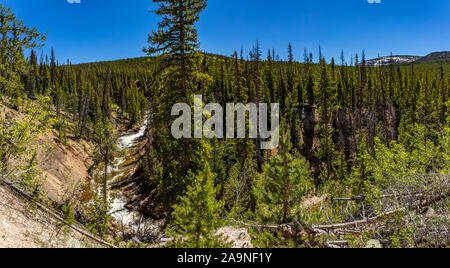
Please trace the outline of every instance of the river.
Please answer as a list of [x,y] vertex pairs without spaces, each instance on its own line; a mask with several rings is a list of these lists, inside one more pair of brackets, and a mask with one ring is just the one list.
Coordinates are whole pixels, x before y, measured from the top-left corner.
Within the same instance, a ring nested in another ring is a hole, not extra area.
[[[118,179],[124,176],[126,171],[121,165],[126,161],[128,155],[127,151],[131,149],[139,139],[143,137],[145,134],[146,125],[144,124],[137,133],[132,134],[120,137],[118,140],[117,148],[125,156],[117,157],[112,165],[108,167],[109,174],[116,174],[109,178],[109,184],[114,183]],[[128,198],[120,190],[115,190],[109,189],[114,192],[109,196],[114,196],[109,213],[109,215],[122,224],[128,226],[132,226],[141,221],[143,217],[139,212],[130,210],[126,208],[128,202]]]
[[[118,138],[117,146],[118,152],[113,163],[109,165],[107,169],[108,173],[108,198],[110,205],[108,215],[113,218],[119,230],[124,239],[131,239],[148,242],[159,230],[159,223],[146,217],[139,212],[128,208],[129,199],[124,193],[123,189],[116,189],[113,185],[118,181],[122,179],[126,176],[130,175],[130,168],[127,163],[129,163],[132,157],[132,151],[137,144],[145,134],[146,124],[144,124],[137,132]],[[99,196],[103,195],[101,183],[98,183],[96,189]],[[99,169],[96,173],[97,177],[100,178],[104,175],[102,169]]]

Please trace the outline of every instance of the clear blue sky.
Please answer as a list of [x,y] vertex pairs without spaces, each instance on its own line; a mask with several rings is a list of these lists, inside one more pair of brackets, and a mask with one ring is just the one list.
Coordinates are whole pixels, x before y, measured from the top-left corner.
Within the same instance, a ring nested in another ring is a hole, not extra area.
[[[288,42],[292,42],[297,61],[303,59],[303,48],[311,49],[316,59],[319,44],[325,56],[339,58],[341,48],[348,55],[366,50],[367,57],[372,58],[378,55],[399,54],[424,55],[434,51],[450,50],[450,0],[384,0],[379,4],[369,4],[367,0],[209,0],[208,7],[204,12],[198,25],[201,47],[204,51],[228,55],[243,47],[247,52],[258,39],[264,51],[270,48],[275,48],[282,58],[286,58]],[[80,4],[69,4],[67,0],[0,0],[0,3],[10,7],[26,24],[38,27],[42,31],[48,31],[48,38],[43,52],[49,54],[50,48],[54,47],[58,59],[61,63],[69,59],[74,63],[118,59],[145,56],[141,51],[146,44],[147,34],[156,28],[158,17],[148,11],[157,7],[151,0],[81,0]]]

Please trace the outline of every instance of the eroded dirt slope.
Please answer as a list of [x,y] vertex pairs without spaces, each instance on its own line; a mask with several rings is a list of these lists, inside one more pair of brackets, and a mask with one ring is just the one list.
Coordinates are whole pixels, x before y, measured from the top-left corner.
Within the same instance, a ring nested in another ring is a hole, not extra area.
[[[78,196],[84,184],[89,180],[88,167],[92,165],[90,154],[92,149],[92,145],[81,139],[77,139],[69,131],[67,134],[67,141],[64,142],[59,139],[59,134],[55,129],[48,133],[40,136],[39,142],[42,147],[37,156],[38,167],[43,173],[42,187],[43,193],[43,197],[49,199],[58,203],[62,203],[69,200],[73,201],[79,199]],[[18,119],[25,118],[22,113],[0,104],[0,116],[8,114],[9,118]]]
[[82,248],[101,247],[82,235],[72,231],[49,215],[26,202],[11,192],[10,189],[0,185],[0,248]]

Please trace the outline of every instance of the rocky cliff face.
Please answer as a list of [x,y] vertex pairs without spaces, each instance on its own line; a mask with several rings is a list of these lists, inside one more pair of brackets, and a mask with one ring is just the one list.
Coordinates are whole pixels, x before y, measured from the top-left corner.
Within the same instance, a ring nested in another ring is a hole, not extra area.
[[[333,111],[331,117],[330,126],[333,130],[332,134],[332,138],[337,150],[343,151],[348,159],[356,152],[359,146],[359,142],[357,130],[363,129],[366,140],[370,146],[377,135],[387,142],[394,140],[398,135],[397,130],[399,119],[390,103],[371,109],[364,108],[360,111],[357,109],[338,109]],[[307,157],[311,165],[313,171],[317,176],[321,168],[323,162],[315,156],[314,152],[320,146],[319,117],[317,107],[313,106],[303,106],[300,110],[302,121],[302,137],[301,142],[303,145],[302,150],[302,154]],[[315,183],[321,183],[317,179]],[[380,129],[378,126],[384,126]]]

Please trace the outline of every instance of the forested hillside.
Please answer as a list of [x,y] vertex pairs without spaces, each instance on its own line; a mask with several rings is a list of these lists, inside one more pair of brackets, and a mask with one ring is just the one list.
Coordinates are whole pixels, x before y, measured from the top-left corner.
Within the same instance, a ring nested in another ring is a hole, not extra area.
[[[296,51],[287,43],[288,58],[282,59],[275,50],[262,48],[264,44],[256,43],[251,51],[237,51],[232,55],[215,55],[198,51],[196,23],[207,4],[206,0],[193,1],[155,1],[161,5],[155,13],[163,18],[158,30],[148,35],[149,46],[144,50],[150,57],[75,65],[56,62],[57,47],[49,57],[37,53],[46,36],[25,26],[7,9],[0,5],[0,105],[28,115],[26,119],[12,119],[0,110],[0,174],[2,180],[14,181],[19,188],[38,198],[40,172],[36,168],[36,134],[57,129],[60,143],[65,143],[69,134],[94,144],[92,174],[95,169],[104,169],[101,188],[85,210],[65,203],[64,212],[97,234],[107,236],[114,232],[114,222],[108,214],[113,201],[108,198],[109,167],[117,156],[117,133],[125,126],[129,129],[145,124],[146,129],[135,153],[134,167],[120,179],[123,187],[133,188],[128,207],[152,219],[162,220],[160,231],[168,240],[167,247],[230,247],[216,230],[224,226],[239,226],[248,228],[254,247],[448,247],[450,238],[448,227],[450,148],[450,64],[446,61],[367,67],[364,50],[347,62],[344,53],[327,61],[322,51]],[[217,103],[224,107],[229,103],[280,103],[280,145],[275,150],[261,150],[262,138],[227,139],[219,138],[174,139],[170,131],[176,117],[171,115],[172,106],[180,102],[194,106],[194,95],[201,95],[204,103]],[[161,243],[153,233],[146,238],[147,243]],[[97,212],[92,217],[92,205]]]

